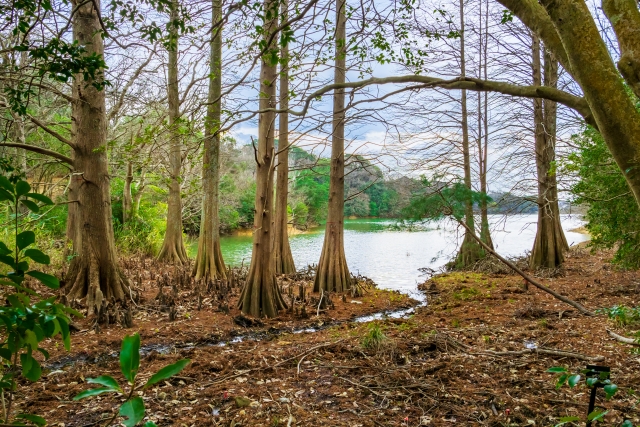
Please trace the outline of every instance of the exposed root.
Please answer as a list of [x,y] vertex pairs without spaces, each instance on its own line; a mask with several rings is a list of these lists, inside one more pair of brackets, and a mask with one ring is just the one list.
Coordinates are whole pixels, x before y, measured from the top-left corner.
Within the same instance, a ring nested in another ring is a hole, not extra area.
[[81,300],[86,298],[85,305],[90,315],[97,313],[110,302],[120,302],[125,304],[131,297],[130,283],[118,266],[114,263],[109,263],[101,266],[93,256],[86,257],[77,257],[72,260],[69,270],[66,276],[66,282],[70,285],[66,297],[68,301]]

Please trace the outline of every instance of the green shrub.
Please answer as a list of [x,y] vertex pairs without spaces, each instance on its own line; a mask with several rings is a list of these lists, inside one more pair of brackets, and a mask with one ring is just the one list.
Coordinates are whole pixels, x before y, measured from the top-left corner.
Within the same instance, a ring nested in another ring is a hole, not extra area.
[[306,228],[308,219],[309,210],[305,203],[299,201],[292,210],[293,224],[296,228],[301,229]]
[[363,338],[362,343],[363,348],[371,349],[377,351],[381,349],[388,338],[387,338],[379,324],[375,323],[371,323],[368,327],[368,331]]
[[132,218],[126,223],[116,222],[114,228],[116,244],[121,252],[129,254],[133,254],[137,253],[149,256],[155,256],[159,250],[161,246],[166,228],[166,216],[167,206],[163,203],[156,203],[154,206],[149,203],[141,203],[138,215]]
[[[101,387],[86,390],[75,396],[74,401],[106,393],[115,393],[122,397],[124,401],[120,406],[119,411],[104,425],[111,425],[118,416],[125,419],[121,423],[128,427],[132,427],[141,423],[145,416],[145,407],[142,395],[152,386],[160,382],[164,381],[181,372],[190,361],[189,359],[183,359],[173,364],[164,367],[150,377],[141,388],[138,384],[138,375],[140,360],[140,337],[138,333],[123,339],[121,347],[120,360],[121,371],[129,387],[127,391],[113,377],[106,375],[87,379],[87,383],[100,385]],[[155,422],[148,421],[143,426],[148,427],[156,427]],[[138,394],[133,396],[137,388]]]
[[[3,413],[2,419],[5,425],[10,423],[12,404],[17,396],[18,379],[20,376],[32,382],[39,380],[42,374],[41,364],[34,354],[41,353],[46,360],[50,356],[46,349],[40,347],[40,343],[46,339],[61,336],[66,350],[70,348],[69,314],[80,316],[78,312],[55,302],[56,296],[46,298],[28,287],[27,278],[35,279],[51,289],[59,289],[59,282],[56,277],[31,268],[31,262],[44,265],[50,264],[50,257],[36,247],[36,235],[34,231],[25,228],[21,222],[20,205],[33,214],[39,214],[43,206],[53,205],[52,201],[44,195],[31,192],[31,187],[27,182],[15,176],[8,177],[0,175],[0,200],[12,214],[8,229],[14,233],[10,246],[0,240],[0,288],[2,292],[2,299],[7,302],[0,307],[0,397]],[[46,424],[46,420],[34,414],[20,413],[12,425],[23,425],[25,421],[39,426]]]
[[589,205],[586,217],[587,223],[586,227],[591,235],[590,245],[595,248],[616,248],[614,262],[625,268],[640,269],[640,210],[627,184],[623,174],[615,162],[599,132],[589,126],[581,134],[573,136],[572,141],[578,148],[577,152],[569,156],[565,169],[578,175],[579,181],[570,189],[574,196],[574,203]]

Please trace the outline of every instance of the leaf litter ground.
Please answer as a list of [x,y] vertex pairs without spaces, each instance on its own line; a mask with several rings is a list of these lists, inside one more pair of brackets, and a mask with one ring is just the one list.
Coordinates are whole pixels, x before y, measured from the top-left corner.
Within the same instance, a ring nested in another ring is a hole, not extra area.
[[[45,416],[51,425],[71,427],[103,425],[121,401],[115,396],[101,396],[79,403],[70,399],[89,386],[85,379],[107,373],[120,379],[117,354],[122,336],[139,331],[144,348],[141,364],[142,380],[164,365],[188,357],[193,361],[180,375],[153,388],[144,397],[148,418],[164,426],[487,426],[555,425],[562,416],[586,416],[589,390],[583,387],[554,389],[554,375],[545,372],[550,366],[562,366],[577,371],[594,362],[578,358],[603,357],[602,365],[611,366],[613,380],[621,389],[610,402],[599,396],[598,405],[609,410],[603,425],[616,425],[624,419],[640,421],[634,389],[640,384],[639,356],[607,335],[606,328],[630,337],[634,326],[620,327],[601,314],[594,318],[581,316],[572,308],[532,287],[525,291],[521,277],[502,273],[456,272],[435,276],[421,286],[429,303],[404,320],[389,318],[367,323],[350,322],[355,316],[410,306],[413,302],[406,297],[370,287],[363,297],[332,297],[333,306],[316,315],[317,295],[307,294],[306,319],[298,309],[279,318],[248,324],[252,319],[237,318],[232,290],[223,304],[213,298],[193,297],[193,291],[173,289],[173,322],[158,304],[156,285],[162,275],[137,269],[139,287],[143,290],[129,330],[113,324],[96,331],[90,318],[78,321],[79,332],[74,333],[70,355],[50,342],[52,353],[44,379],[35,384],[23,384],[20,409]],[[592,253],[578,247],[570,253],[564,271],[543,283],[592,309],[622,305],[633,307],[639,305],[640,273],[616,270],[609,262],[611,252]],[[576,357],[532,353],[531,346],[577,353]],[[380,334],[375,347],[365,348],[361,343],[375,328]],[[284,285],[285,295],[289,285],[298,295],[301,282],[310,287],[308,280],[291,278]],[[293,333],[314,326],[318,331]],[[218,311],[229,306],[229,314]]]

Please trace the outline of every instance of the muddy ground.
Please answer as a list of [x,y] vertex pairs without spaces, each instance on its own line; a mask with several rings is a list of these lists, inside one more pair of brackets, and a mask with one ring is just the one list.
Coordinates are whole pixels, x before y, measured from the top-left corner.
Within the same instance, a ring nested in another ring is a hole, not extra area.
[[[96,330],[90,318],[77,321],[80,330],[72,335],[72,352],[66,353],[53,342],[46,345],[54,352],[41,381],[33,385],[22,384],[18,398],[20,409],[45,416],[52,425],[73,427],[102,425],[116,412],[122,397],[103,395],[78,402],[71,400],[78,392],[94,386],[84,383],[87,378],[109,374],[122,381],[117,356],[121,337],[139,330],[144,348],[140,374],[142,381],[163,366],[186,357],[192,361],[178,376],[144,392],[148,418],[161,426],[498,426],[555,425],[562,416],[586,416],[589,392],[584,386],[554,388],[555,375],[544,372],[551,366],[564,366],[575,372],[593,363],[612,367],[612,379],[620,390],[610,402],[598,395],[598,405],[609,410],[602,425],[617,425],[627,418],[640,423],[640,413],[633,390],[640,387],[640,356],[607,335],[607,328],[629,337],[639,327],[619,325],[602,314],[592,317],[579,315],[576,310],[531,286],[525,291],[521,277],[502,273],[450,273],[433,277],[423,285],[429,304],[405,319],[388,318],[366,323],[348,321],[355,316],[386,309],[392,310],[413,304],[407,297],[369,287],[362,298],[332,296],[334,306],[316,316],[317,295],[307,294],[306,319],[302,319],[300,304],[293,312],[254,326],[237,324],[232,290],[225,296],[227,303],[175,286],[173,322],[156,296],[163,272],[151,275],[143,270],[137,283],[143,295],[133,313],[133,327],[127,330],[116,324]],[[592,309],[617,305],[639,306],[640,273],[619,271],[608,262],[612,254],[574,248],[560,277],[539,279],[547,285]],[[578,353],[561,356],[533,353],[526,346]],[[292,293],[283,288],[286,295],[295,295],[303,278],[291,279]],[[298,331],[315,325],[319,331]],[[229,314],[215,310],[230,307]]]

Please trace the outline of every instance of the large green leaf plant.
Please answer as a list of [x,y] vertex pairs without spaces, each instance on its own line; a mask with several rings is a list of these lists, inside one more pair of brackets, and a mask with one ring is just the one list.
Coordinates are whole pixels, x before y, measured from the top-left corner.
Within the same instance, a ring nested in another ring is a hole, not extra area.
[[[140,337],[138,333],[123,338],[120,355],[120,363],[121,371],[128,385],[128,390],[121,386],[116,379],[108,375],[103,375],[96,378],[87,378],[87,383],[100,385],[101,387],[86,390],[75,396],[74,401],[106,393],[115,393],[124,397],[125,401],[121,405],[118,412],[113,415],[104,425],[109,427],[118,416],[124,419],[120,422],[127,427],[133,427],[140,424],[145,416],[145,408],[142,395],[133,396],[136,390],[144,392],[148,388],[181,372],[190,361],[189,359],[182,359],[175,363],[166,366],[154,374],[143,384],[136,382],[140,363]],[[147,421],[143,427],[153,427],[157,425],[152,421]]]
[[60,285],[58,279],[31,266],[32,263],[46,265],[50,263],[50,257],[35,247],[36,239],[35,233],[30,230],[21,230],[19,208],[21,206],[36,214],[42,206],[54,204],[48,197],[32,191],[28,182],[16,176],[9,178],[0,175],[0,203],[7,204],[13,213],[14,241],[11,248],[0,240],[0,294],[5,303],[0,308],[0,395],[4,424],[23,425],[43,425],[47,422],[41,417],[31,414],[18,413],[12,421],[12,405],[15,400],[18,376],[21,376],[32,382],[39,380],[42,374],[41,362],[34,356],[39,352],[45,360],[49,358],[49,353],[39,345],[43,340],[61,335],[65,349],[70,350],[69,315],[81,316],[77,311],[55,302],[56,296],[47,298],[26,286],[25,280],[28,276],[37,280],[51,289],[58,289]]

